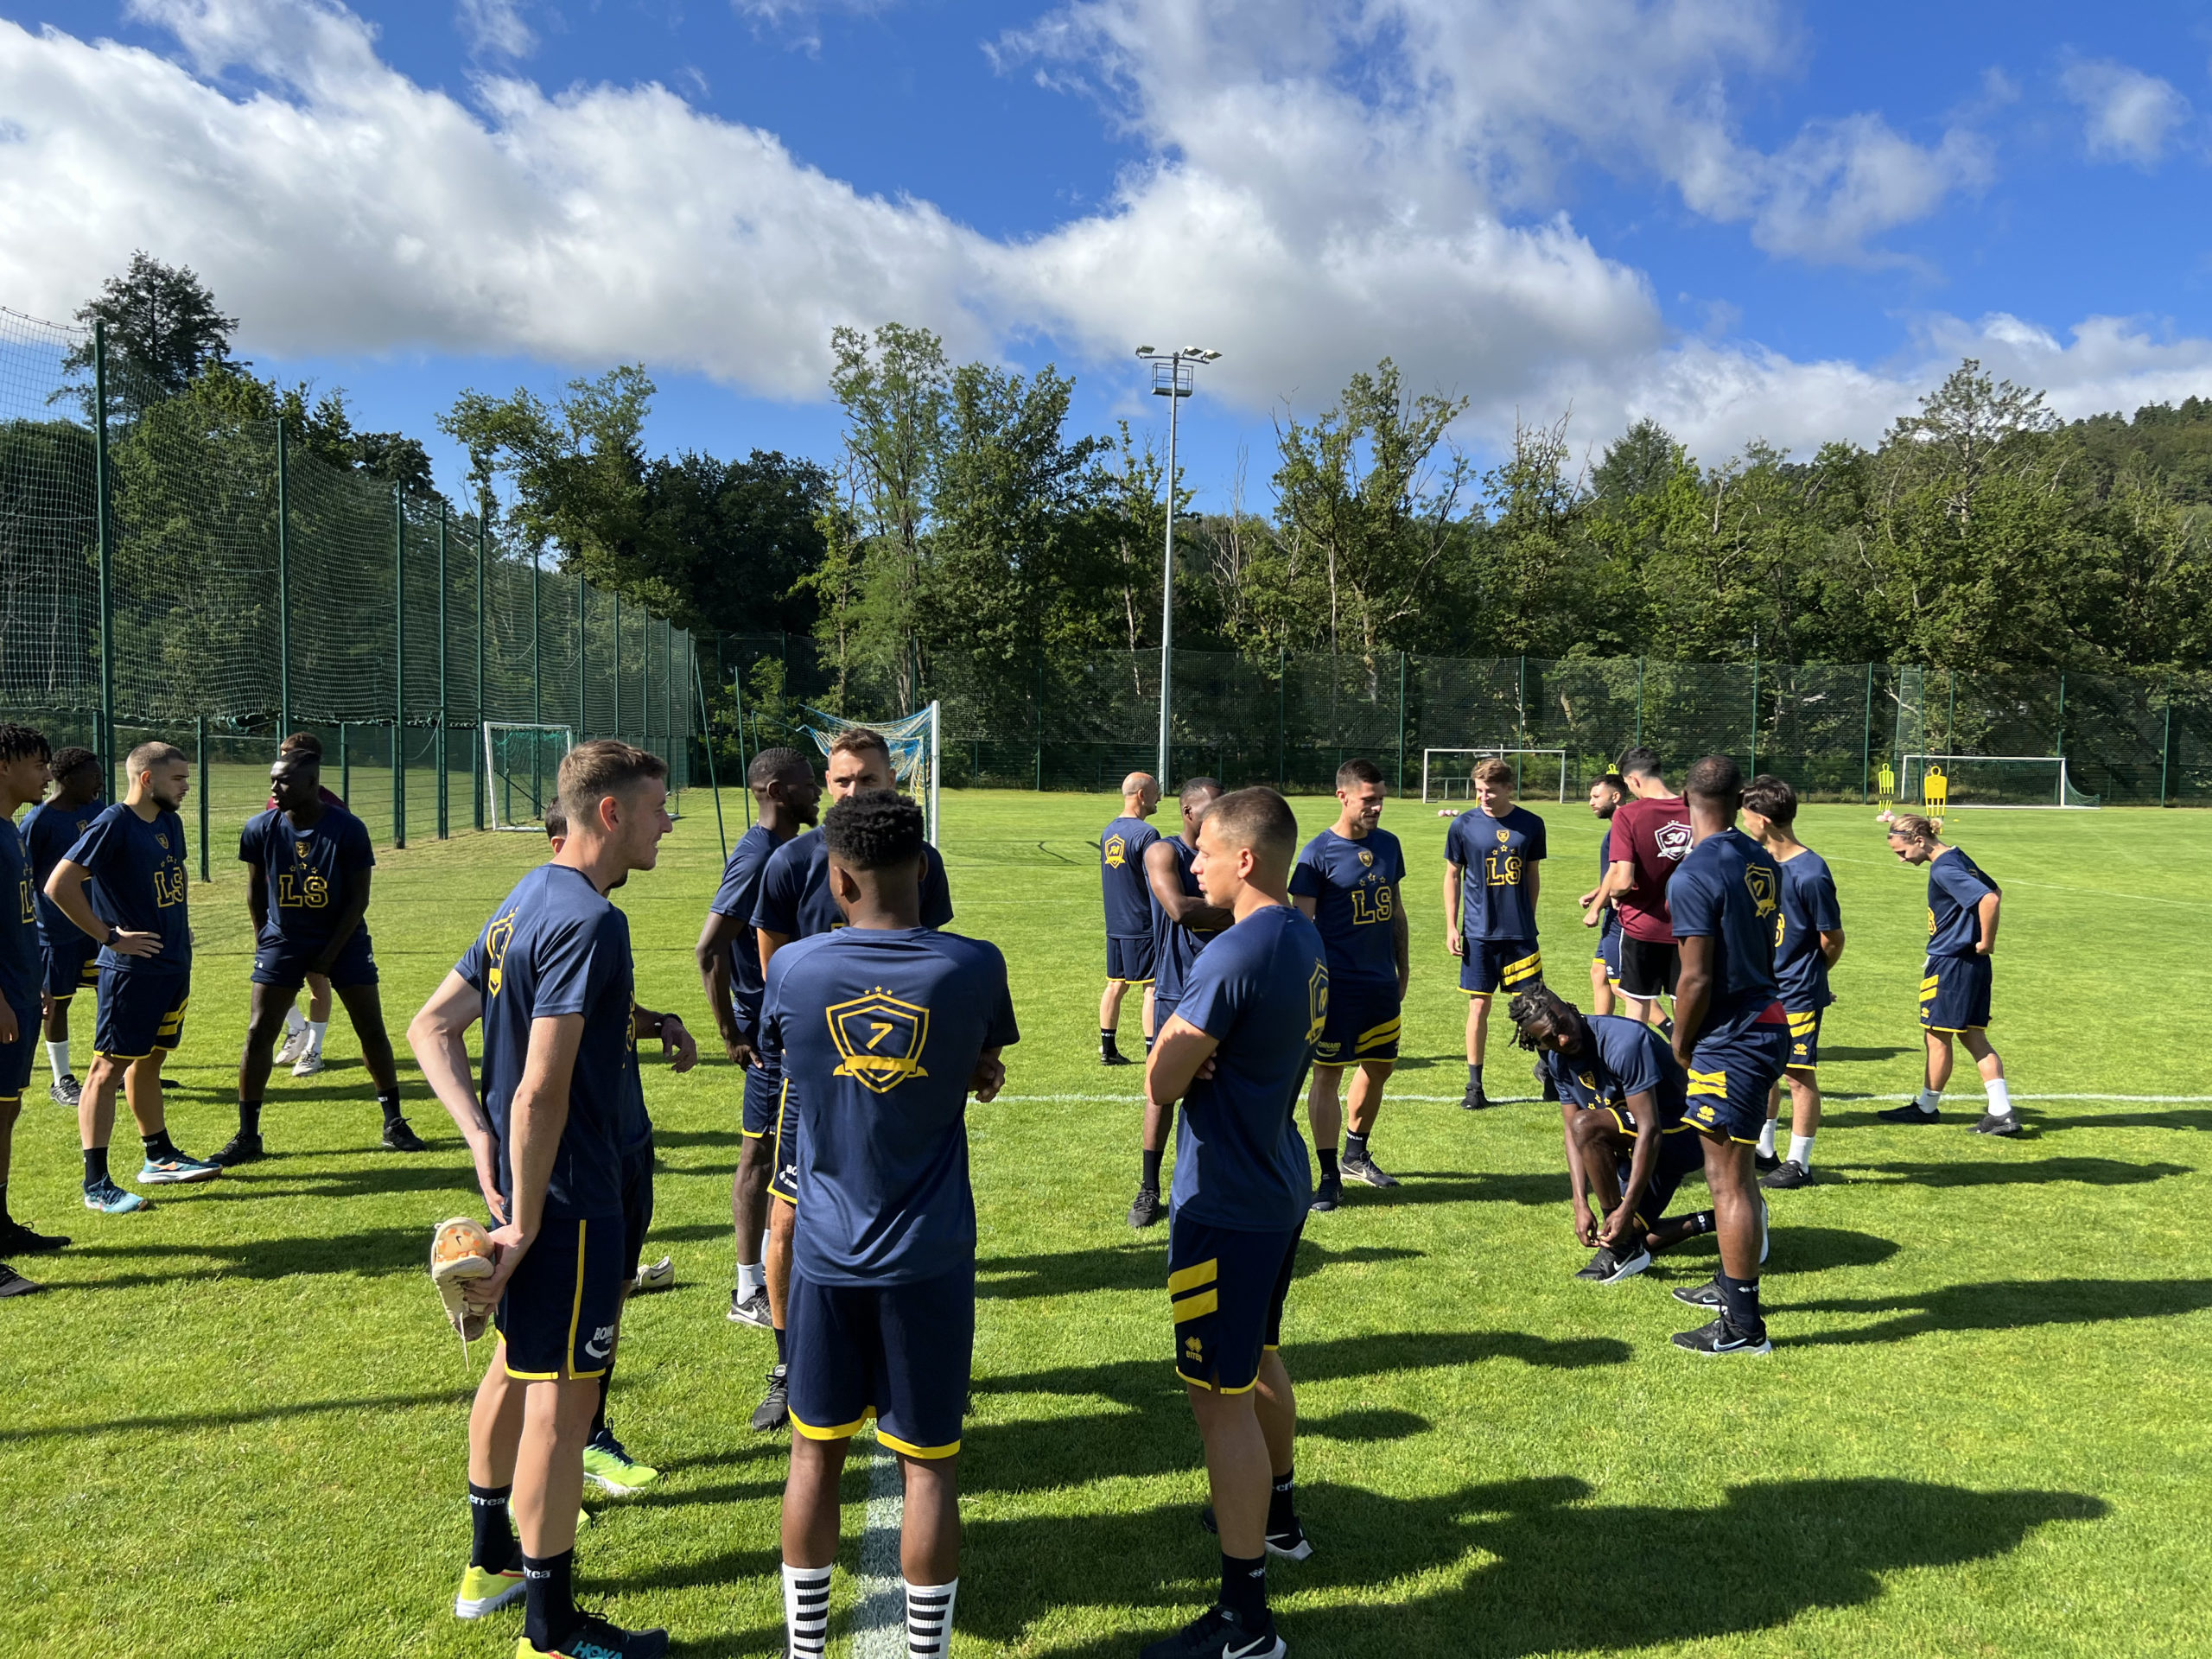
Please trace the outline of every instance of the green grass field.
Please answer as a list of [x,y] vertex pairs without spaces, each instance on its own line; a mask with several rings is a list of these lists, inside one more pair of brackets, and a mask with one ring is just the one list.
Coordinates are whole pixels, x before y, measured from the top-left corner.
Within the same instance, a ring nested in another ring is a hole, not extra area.
[[[1866,808],[1809,808],[1800,828],[1836,869],[1850,941],[1827,1030],[1821,1185],[1775,1198],[1768,1360],[1700,1362],[1666,1341],[1696,1321],[1665,1292],[1711,1273],[1711,1252],[1687,1251],[1613,1291],[1578,1284],[1554,1109],[1459,1112],[1462,1001],[1440,930],[1440,819],[1402,802],[1383,820],[1408,842],[1415,971],[1403,1065],[1374,1146],[1405,1184],[1309,1225],[1284,1342],[1302,1405],[1301,1509],[1319,1554],[1270,1575],[1281,1630],[1300,1656],[2202,1654],[2210,1650],[2212,1289],[2202,1254],[2212,1090],[2183,1023],[2205,999],[2200,940],[2212,918],[2209,820],[2183,812],[1958,813],[1950,828],[2007,891],[1994,1026],[2030,1134],[1996,1143],[1966,1133],[1980,1098],[1968,1087],[1936,1129],[1878,1126],[1872,1100],[1916,1088],[1923,877],[1892,862]],[[77,1243],[27,1266],[53,1293],[0,1304],[12,1381],[0,1450],[10,1593],[0,1608],[0,1650],[13,1655],[506,1656],[519,1611],[463,1626],[448,1611],[464,1550],[465,1367],[422,1270],[429,1225],[476,1202],[454,1131],[404,1070],[430,1156],[372,1154],[377,1116],[341,1013],[323,1077],[274,1084],[264,1127],[276,1159],[118,1220],[80,1210],[74,1120],[33,1086],[16,1140],[13,1212]],[[1122,1220],[1136,1178],[1136,1075],[1096,1065],[1095,1011],[1103,965],[1094,835],[1115,805],[1097,798],[969,792],[944,798],[957,925],[1007,952],[1026,1039],[1008,1054],[1008,1097],[971,1111],[982,1283],[957,1652],[1123,1656],[1196,1612],[1215,1581],[1196,1431],[1169,1366],[1165,1228],[1135,1236]],[[717,1057],[683,1079],[647,1065],[661,1156],[655,1248],[675,1255],[679,1287],[632,1306],[613,1418],[634,1453],[667,1471],[645,1494],[601,1503],[579,1549],[579,1591],[622,1624],[667,1624],[687,1655],[781,1652],[776,1529],[785,1443],[746,1427],[772,1351],[766,1333],[727,1323],[728,1176],[738,1143],[736,1077]],[[372,920],[396,1033],[542,843],[479,835],[383,855]],[[250,950],[236,867],[193,895],[200,952],[171,1125],[202,1156],[227,1136]],[[690,951],[720,862],[710,799],[696,791],[657,870],[627,887],[642,998],[709,1031]],[[1594,874],[1596,830],[1580,806],[1541,806],[1554,828],[1542,911],[1552,982],[1585,1001],[1588,945],[1569,905]],[[1529,1093],[1522,1057],[1493,1035],[1492,1092]],[[845,1566],[857,1560],[868,1476],[849,1472]],[[1333,817],[1333,801],[1302,800],[1309,832]]]

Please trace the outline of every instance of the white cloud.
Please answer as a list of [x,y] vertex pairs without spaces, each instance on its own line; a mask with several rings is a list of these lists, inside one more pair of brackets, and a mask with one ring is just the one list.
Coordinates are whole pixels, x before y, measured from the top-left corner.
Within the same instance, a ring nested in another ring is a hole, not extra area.
[[536,35],[524,19],[518,0],[459,0],[455,22],[477,56],[526,57],[536,47]]
[[2127,161],[2147,168],[2160,161],[2171,137],[2192,114],[2189,100],[2168,81],[2107,59],[2070,62],[2061,73],[2060,85],[2066,96],[2085,111],[2085,139],[2089,155],[2095,159]]

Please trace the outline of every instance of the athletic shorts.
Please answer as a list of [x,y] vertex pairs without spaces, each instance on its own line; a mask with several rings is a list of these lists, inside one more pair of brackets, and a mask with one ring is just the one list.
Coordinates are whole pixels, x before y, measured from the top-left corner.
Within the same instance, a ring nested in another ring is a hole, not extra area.
[[796,1103],[791,1099],[790,1078],[784,1075],[779,1089],[770,1179],[766,1189],[772,1198],[797,1205],[797,1171],[800,1138],[800,1124]]
[[1369,1061],[1395,1061],[1399,1054],[1402,1024],[1402,1004],[1395,979],[1379,984],[1333,982],[1331,986],[1323,1032],[1314,1052],[1313,1065],[1336,1068]]
[[626,1217],[616,1215],[585,1220],[545,1219],[530,1249],[509,1281],[496,1312],[495,1326],[506,1344],[505,1366],[510,1377],[528,1381],[595,1377],[606,1372],[611,1362],[622,1300],[635,1268],[625,1272]]
[[1125,937],[1109,936],[1107,942],[1108,980],[1134,985],[1151,983],[1155,976],[1156,952],[1151,934]]
[[1262,1354],[1280,1346],[1281,1320],[1303,1225],[1281,1231],[1249,1232],[1190,1221],[1179,1212],[1171,1217],[1168,1288],[1174,1325],[1176,1371],[1184,1381],[1226,1394],[1243,1393],[1255,1386]]
[[622,1278],[626,1285],[634,1281],[654,1212],[654,1145],[650,1137],[640,1147],[624,1154],[621,1189],[624,1227],[624,1264]]
[[1465,941],[1459,979],[1459,988],[1471,995],[1486,997],[1501,993],[1509,997],[1542,984],[1542,966],[1539,947],[1535,940],[1468,940]]
[[14,1042],[0,1043],[0,1102],[19,1099],[31,1077],[42,1033],[41,1010],[35,1000],[28,1007],[11,999],[9,1005],[16,1019],[17,1035]]
[[760,1055],[760,1064],[745,1067],[742,1083],[741,1134],[747,1138],[760,1139],[771,1136],[774,1132],[782,1080],[780,1054],[755,1050]]
[[1810,1073],[1816,1070],[1819,1058],[1819,1040],[1824,1009],[1816,1008],[1808,1011],[1791,1011],[1787,1014],[1791,1039],[1788,1069]]
[[190,987],[188,973],[145,972],[102,967],[99,973],[94,1047],[98,1055],[130,1061],[153,1053],[172,1052],[179,1046]]
[[909,1457],[941,1459],[958,1453],[970,1380],[975,1323],[975,1272],[972,1261],[926,1281],[875,1286],[826,1285],[814,1282],[795,1266],[790,1280],[786,1328],[790,1416],[797,1433],[817,1440],[848,1440],[873,1415],[881,1443]]
[[1606,982],[1617,988],[1620,984],[1622,970],[1621,956],[1621,943],[1624,937],[1616,924],[1608,923],[1602,931],[1592,960],[1605,964]]
[[[321,956],[324,947],[321,944],[293,943],[283,939],[257,945],[251,982],[297,991],[304,985],[312,964]],[[369,933],[364,925],[340,949],[327,976],[334,989],[376,985],[379,980]]]
[[1656,942],[1643,940],[1623,932],[1619,946],[1620,975],[1618,986],[1623,995],[1646,1001],[1664,994],[1671,996],[1675,990],[1679,969],[1679,947],[1674,941]]
[[1928,1030],[1955,1033],[1986,1028],[1990,1023],[1993,971],[1990,957],[1976,955],[1931,957],[1926,960],[1920,991],[1920,1024]]
[[1701,1039],[1694,1046],[1689,1064],[1686,1123],[1702,1133],[1748,1145],[1756,1144],[1766,1122],[1766,1107],[1770,1090],[1782,1076],[1790,1049],[1789,1027],[1784,1023],[1755,1025],[1720,1039]]
[[58,928],[51,937],[41,931],[46,994],[57,1001],[67,1001],[79,989],[92,988],[98,984],[99,944],[72,925],[63,935]]

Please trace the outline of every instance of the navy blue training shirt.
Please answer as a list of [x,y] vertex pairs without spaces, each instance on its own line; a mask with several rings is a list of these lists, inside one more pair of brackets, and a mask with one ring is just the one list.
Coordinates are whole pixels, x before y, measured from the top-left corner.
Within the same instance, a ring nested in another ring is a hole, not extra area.
[[[239,861],[261,867],[266,901],[265,920],[257,939],[261,945],[285,944],[319,951],[332,942],[336,912],[345,902],[349,873],[372,867],[375,861],[369,834],[362,822],[344,808],[325,804],[314,824],[302,828],[280,809],[268,809],[248,822],[240,835]],[[353,931],[366,931],[364,921]]]
[[1534,941],[1539,935],[1529,885],[1535,864],[1548,855],[1545,820],[1516,805],[1501,817],[1493,817],[1478,806],[1456,817],[1446,831],[1446,861],[1461,868],[1461,922],[1463,936],[1469,940]]
[[[1166,1009],[1180,999],[1192,964],[1210,940],[1218,936],[1219,929],[1196,929],[1174,921],[1154,898],[1151,901],[1151,918],[1155,955],[1154,1007]],[[1177,863],[1180,890],[1187,897],[1203,896],[1193,870],[1198,850],[1178,837],[1162,837],[1158,843],[1172,849]]]
[[1716,950],[1708,1006],[1696,1039],[1700,1044],[1738,1034],[1753,1026],[1783,1020],[1773,965],[1775,930],[1780,904],[1781,876],[1774,860],[1754,839],[1732,827],[1697,842],[1684,858],[1667,887],[1676,939],[1703,936],[1715,941]]
[[74,937],[79,931],[45,894],[45,885],[54,868],[84,835],[104,808],[98,801],[67,809],[50,801],[35,806],[20,824],[21,837],[28,852],[34,883],[34,902],[40,928],[48,940]]
[[[0,904],[6,911],[0,921],[0,994],[15,1009],[35,1011],[40,1006],[43,981],[43,957],[39,940],[33,875],[29,856],[12,818],[0,818]],[[28,1043],[34,1039],[32,1030],[19,1029],[19,1040]]]
[[[845,923],[829,889],[826,842],[818,830],[793,838],[775,850],[767,861],[752,919],[753,925],[795,940],[842,928]],[[942,859],[934,847],[925,844],[920,895],[923,925],[941,928],[950,922],[954,914]]]
[[779,948],[769,966],[763,1026],[777,1040],[801,1127],[793,1252],[796,1268],[817,1284],[875,1285],[918,1282],[972,1265],[977,1236],[963,1118],[970,1079],[982,1052],[1019,1041],[1004,958],[993,944],[929,928],[878,930],[843,928]]
[[1109,937],[1120,938],[1145,938],[1152,932],[1151,899],[1143,866],[1145,850],[1161,838],[1157,830],[1142,819],[1122,815],[1109,822],[1102,832],[1099,844],[1105,930]]
[[1397,982],[1398,970],[1393,921],[1405,868],[1398,839],[1377,827],[1357,841],[1340,835],[1332,828],[1324,830],[1306,845],[1292,870],[1288,890],[1293,896],[1315,899],[1313,922],[1325,945],[1330,977],[1338,987]]
[[1175,1014],[1217,1040],[1214,1075],[1191,1084],[1179,1117],[1171,1199],[1174,1213],[1211,1226],[1245,1231],[1291,1230],[1302,1224],[1310,1199],[1307,1153],[1296,1122],[1305,1077],[1325,1019],[1332,971],[1318,928],[1293,906],[1270,905],[1213,938],[1194,963]]
[[1624,1107],[1630,1096],[1648,1092],[1654,1096],[1661,1129],[1680,1123],[1686,1108],[1688,1074],[1657,1030],[1641,1020],[1617,1015],[1585,1015],[1586,1037],[1582,1046],[1572,1052],[1541,1051],[1539,1060],[1563,1097],[1579,1108]]
[[740,1030],[749,1040],[758,1029],[764,991],[758,938],[753,920],[771,855],[792,837],[778,837],[762,823],[755,823],[742,836],[728,859],[720,886],[709,908],[711,913],[737,918],[742,926],[728,948],[731,968],[731,997]]
[[64,857],[90,872],[88,897],[95,913],[122,931],[157,933],[162,944],[159,953],[150,957],[127,957],[103,946],[98,960],[102,969],[184,975],[191,966],[183,827],[177,812],[162,810],[149,824],[127,804],[118,803],[103,810]]
[[581,1014],[585,1022],[570,1083],[569,1110],[554,1162],[543,1213],[550,1219],[599,1219],[621,1215],[621,1157],[650,1136],[632,1027],[633,973],[627,918],[575,868],[546,863],[523,876],[454,969],[483,995],[481,1093],[501,1150],[495,1160],[501,1194],[512,1202],[510,1160],[506,1150],[512,1102],[521,1080],[534,1020]]
[[1784,1007],[1794,1013],[1816,1010],[1832,1003],[1827,963],[1821,950],[1820,933],[1840,929],[1842,925],[1834,880],[1824,860],[1808,849],[1780,864],[1782,886],[1780,913],[1774,956],[1775,972]]
[[[1620,922],[1618,906],[1608,903],[1604,911],[1599,930],[1600,944],[1607,938],[1619,931]],[[1611,830],[1609,825],[1601,832],[1599,857],[1599,871],[1601,881],[1611,866]]]
[[1975,954],[1982,938],[1978,904],[1986,895],[2002,891],[1961,849],[1952,848],[1937,855],[1929,865],[1929,953],[1932,956],[1967,956]]

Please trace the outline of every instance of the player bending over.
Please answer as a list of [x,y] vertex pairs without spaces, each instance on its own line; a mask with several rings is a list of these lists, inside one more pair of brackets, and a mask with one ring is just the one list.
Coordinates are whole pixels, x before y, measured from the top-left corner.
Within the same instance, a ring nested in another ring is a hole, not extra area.
[[2003,1061],[1986,1037],[1992,1007],[1993,966],[2002,892],[1962,849],[1942,842],[1937,825],[1924,817],[1898,814],[1887,830],[1889,847],[1903,863],[1928,866],[1929,948],[1920,991],[1920,1018],[1926,1046],[1925,1088],[1914,1102],[1878,1114],[1885,1122],[1929,1124],[1939,1120],[1942,1094],[1952,1074],[1955,1037],[1975,1060],[1986,1095],[1986,1112],[1973,1127],[1976,1134],[2016,1135],[2021,1128],[2012,1105]]
[[1780,1097],[1779,1086],[1770,1097],[1754,1162],[1768,1173],[1759,1183],[1767,1190],[1792,1190],[1811,1184],[1812,1151],[1822,1108],[1816,1069],[1823,1010],[1833,1000],[1828,974],[1843,952],[1845,942],[1835,884],[1824,860],[1796,838],[1794,828],[1798,804],[1792,786],[1776,776],[1761,774],[1745,790],[1745,825],[1781,868],[1782,888],[1774,966],[1790,1030],[1790,1052],[1785,1076],[1792,1106],[1792,1131],[1787,1159],[1775,1158],[1775,1138]]
[[71,1001],[79,991],[97,988],[99,945],[73,925],[45,893],[47,880],[68,849],[86,833],[97,812],[105,779],[98,757],[90,750],[72,746],[54,752],[51,763],[54,794],[32,810],[21,824],[21,837],[29,859],[34,886],[34,902],[44,972],[42,1007],[46,1052],[52,1076],[48,1096],[56,1103],[75,1109],[82,1090],[70,1065],[70,1015]]
[[[9,1256],[57,1250],[70,1243],[67,1237],[41,1235],[9,1216],[6,1203],[14,1128],[20,1115],[22,1095],[33,1072],[44,972],[34,904],[31,868],[15,823],[15,813],[42,795],[49,776],[50,747],[41,734],[23,725],[0,723],[0,893],[6,912],[0,916],[0,1253]],[[0,1298],[34,1292],[42,1287],[0,1261]]]
[[[1593,1013],[1601,1015],[1612,1014],[1621,970],[1620,957],[1621,927],[1618,907],[1610,899],[1600,906],[1599,938],[1590,964]],[[1625,783],[1618,772],[1609,772],[1592,784],[1587,795],[1591,811],[1606,827],[1601,831],[1599,850],[1599,867],[1601,887],[1610,864],[1611,820],[1627,797]]]
[[909,1656],[940,1659],[948,1650],[959,1574],[957,1468],[973,1351],[976,1226],[963,1123],[967,1095],[990,1102],[1005,1078],[1000,1052],[1019,1039],[1003,957],[995,946],[924,925],[923,888],[930,867],[920,807],[886,791],[854,795],[831,806],[820,832],[828,856],[825,887],[846,925],[779,948],[768,969],[765,1020],[780,1050],[802,1129],[789,1300],[790,1416],[795,1433],[781,1522],[782,1570],[790,1655],[816,1659],[824,1651],[830,1583],[839,1538],[839,1478],[850,1439],[873,1415],[879,1442],[898,1455],[905,1484],[900,1559]]
[[[273,1065],[289,1066],[294,1077],[313,1077],[327,1069],[323,1049],[334,1001],[331,982],[326,974],[312,972],[307,976],[308,1010],[302,1017],[295,998],[283,1010],[284,1033],[274,1054]],[[325,754],[321,739],[310,731],[290,733],[279,743],[279,757],[299,753],[311,754],[319,767]],[[318,787],[318,798],[327,805],[346,808],[344,798],[325,787]],[[278,804],[273,791],[265,804],[265,809],[276,809]]]
[[1130,1064],[1117,1050],[1117,1027],[1125,994],[1133,986],[1143,987],[1142,1027],[1148,1048],[1155,1031],[1154,950],[1145,861],[1147,851],[1160,839],[1147,821],[1160,805],[1162,785],[1147,773],[1129,773],[1122,784],[1122,812],[1104,827],[1100,838],[1102,893],[1107,938],[1107,979],[1100,1005],[1101,1063],[1109,1066]]
[[1665,784],[1656,752],[1640,746],[1623,753],[1617,768],[1631,798],[1619,805],[1610,822],[1607,868],[1598,887],[1580,897],[1585,927],[1599,927],[1610,906],[1617,914],[1620,930],[1620,989],[1630,1015],[1665,1029],[1666,1014],[1660,998],[1674,994],[1680,963],[1668,902],[1669,882],[1693,844],[1689,815],[1685,802]]
[[1541,861],[1548,855],[1544,820],[1515,804],[1516,775],[1510,765],[1494,756],[1478,763],[1471,774],[1477,804],[1455,818],[1446,833],[1444,893],[1448,949],[1461,961],[1459,987],[1469,997],[1465,1029],[1468,1077],[1462,1107],[1473,1111],[1492,1104],[1483,1088],[1484,1065],[1491,998],[1501,990],[1509,997],[1542,982],[1536,922]]

